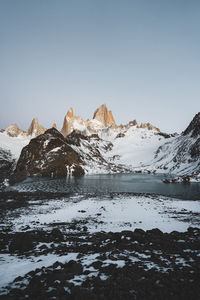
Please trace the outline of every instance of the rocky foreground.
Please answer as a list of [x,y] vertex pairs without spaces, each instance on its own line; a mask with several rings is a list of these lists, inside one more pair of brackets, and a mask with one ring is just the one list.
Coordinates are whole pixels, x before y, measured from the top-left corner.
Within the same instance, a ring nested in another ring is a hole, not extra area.
[[[15,253],[21,256],[33,257],[37,260],[37,256],[52,254],[58,255],[58,260],[47,267],[43,266],[28,273],[23,277],[17,277],[7,290],[8,294],[0,296],[1,299],[124,299],[198,299],[200,291],[200,230],[196,228],[189,228],[187,232],[181,233],[175,231],[169,234],[164,233],[157,229],[145,231],[138,229],[113,233],[98,232],[94,234],[87,233],[87,227],[77,224],[76,230],[80,226],[80,232],[73,231],[69,234],[64,234],[57,228],[47,232],[42,231],[18,232],[14,234],[1,233],[1,252],[7,252],[7,245],[10,252]],[[69,258],[73,254],[71,260],[59,262],[59,256],[64,255]]]
[[[155,228],[147,231],[140,228],[133,228],[131,224],[121,223],[121,230],[116,232],[100,231],[101,225],[109,220],[104,218],[104,214],[108,208],[103,200],[96,200],[100,208],[90,218],[87,207],[87,200],[64,204],[71,205],[71,211],[75,211],[76,204],[79,218],[67,219],[67,206],[65,210],[60,199],[65,197],[70,202],[70,195],[60,193],[31,193],[1,192],[0,205],[1,226],[0,237],[0,281],[1,285],[0,294],[0,299],[110,299],[198,299],[200,292],[200,229],[196,227],[190,227],[184,232],[174,231],[167,233]],[[180,214],[180,222],[191,222],[189,218],[199,220],[199,213],[193,214],[189,211],[181,209]],[[112,194],[106,203],[112,203],[113,207],[117,205],[116,195]],[[153,196],[146,195],[146,203],[157,201],[161,201],[161,197],[151,200]],[[63,220],[56,219],[57,211],[63,211]],[[41,217],[48,215],[51,210],[51,216],[44,222]],[[22,215],[26,216],[29,213],[29,223],[25,222]],[[164,203],[163,217],[167,215],[167,207]],[[179,214],[172,212],[173,218],[177,219]],[[91,232],[91,223],[96,231]],[[149,209],[149,218],[151,218],[151,213]],[[125,210],[120,210],[122,215]],[[124,200],[120,200],[124,206]],[[145,204],[143,199],[141,206]],[[154,207],[158,208],[157,202]]]

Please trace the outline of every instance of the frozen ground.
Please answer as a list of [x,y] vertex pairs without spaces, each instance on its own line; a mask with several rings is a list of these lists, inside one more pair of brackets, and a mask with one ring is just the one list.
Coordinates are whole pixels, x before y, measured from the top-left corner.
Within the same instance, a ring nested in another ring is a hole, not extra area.
[[199,225],[199,221],[198,214],[200,214],[200,201],[183,201],[171,198],[158,196],[153,197],[137,196],[114,196],[88,197],[78,195],[68,199],[64,198],[60,200],[55,200],[46,202],[42,201],[36,205],[36,202],[29,203],[28,212],[26,208],[20,209],[14,213],[19,213],[19,217],[12,219],[12,213],[7,215],[7,219],[10,225],[12,224],[13,228],[18,231],[27,226],[33,228],[37,227],[49,226],[49,224],[64,222],[70,223],[74,221],[81,222],[87,219],[87,227],[90,232],[103,231],[110,232],[108,231],[116,232],[127,229],[139,227],[145,230],[151,229],[156,227],[165,232],[169,232],[174,230],[185,231],[191,225]]
[[[183,201],[174,199],[167,197],[155,196],[117,195],[111,194],[107,196],[89,197],[78,195],[55,200],[37,200],[28,202],[28,206],[17,208],[14,210],[7,211],[0,225],[2,233],[9,229],[10,233],[21,232],[29,232],[41,230],[48,232],[56,227],[70,236],[72,233],[82,239],[81,243],[88,246],[93,244],[87,240],[89,235],[99,232],[122,232],[125,230],[134,231],[135,228],[140,228],[146,230],[157,228],[164,232],[170,232],[176,230],[180,232],[186,231],[189,226],[200,227],[200,201]],[[28,256],[20,256],[4,251],[0,255],[0,288],[13,281],[18,276],[23,276],[28,272],[37,268],[46,267],[50,266],[57,261],[65,263],[72,259],[76,259],[79,251],[75,250],[69,250],[74,252],[68,254],[62,251],[56,254],[51,252],[44,255],[40,249],[41,246],[51,250],[52,243],[38,243],[36,254],[31,254]],[[54,249],[61,246],[64,247],[73,245],[74,241],[65,240],[65,242],[54,244]],[[88,263],[89,256],[81,261],[85,268],[90,264],[95,261],[95,257],[92,256]],[[119,266],[123,267],[125,262],[120,256],[116,256],[114,260]],[[140,261],[142,256],[138,254],[132,258],[132,262]],[[148,260],[149,268],[156,266]],[[6,201],[12,204],[12,198]],[[109,263],[108,257],[104,263]],[[82,232],[87,231],[86,237]],[[94,276],[95,271],[90,270]],[[143,259],[149,258],[142,255]],[[126,256],[129,255],[127,251]]]

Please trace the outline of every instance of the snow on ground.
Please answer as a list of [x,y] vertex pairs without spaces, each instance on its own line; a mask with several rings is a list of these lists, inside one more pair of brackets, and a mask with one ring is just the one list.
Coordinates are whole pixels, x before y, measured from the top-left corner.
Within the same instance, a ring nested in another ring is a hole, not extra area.
[[20,155],[22,148],[26,146],[30,141],[31,138],[29,137],[25,137],[21,136],[17,137],[11,137],[9,136],[5,133],[0,133],[0,148],[1,148],[5,150],[10,151],[14,159],[18,159]]
[[79,253],[69,253],[68,255],[57,257],[59,256],[55,254],[41,255],[39,257],[35,257],[21,258],[16,255],[5,254],[1,254],[0,257],[0,268],[5,271],[2,273],[4,274],[0,273],[0,288],[4,287],[5,286],[16,278],[16,276],[23,276],[27,273],[38,268],[40,268],[44,266],[46,267],[51,265],[57,261],[64,263],[69,261],[70,260],[75,260],[78,254]]
[[[200,227],[199,217],[200,209],[200,201],[185,201],[173,199],[168,197],[154,196],[112,196],[90,197],[88,198],[83,195],[75,195],[69,198],[63,198],[58,200],[38,201],[29,201],[29,206],[15,210],[15,217],[11,217],[13,212],[8,212],[7,216],[8,224],[12,227],[14,231],[21,231],[29,224],[31,230],[35,228],[41,229],[51,230],[51,224],[55,224],[61,222],[72,223],[76,221],[81,224],[85,219],[87,228],[90,233],[102,231],[109,232],[117,232],[125,230],[129,230],[133,231],[136,227],[146,230],[154,228],[158,228],[164,232],[179,231],[186,231],[188,227],[192,225]],[[71,253],[58,256],[58,255],[50,253],[47,255],[41,255],[28,257],[6,254],[0,254],[0,270],[4,270],[0,274],[0,288],[11,282],[18,276],[23,276],[28,272],[44,266],[50,266],[57,261],[64,263],[76,258],[78,253]],[[89,254],[81,259],[85,270],[96,258],[97,254]],[[115,263],[121,268],[125,262],[117,257],[113,260],[107,260],[103,263]],[[145,260],[144,264],[149,268],[157,267],[149,261],[149,256],[142,255]],[[83,275],[72,278],[73,283],[79,284],[86,278]],[[133,260],[138,262],[141,257],[141,253],[134,253]],[[98,272],[90,270],[90,276],[97,276]],[[3,227],[7,225],[6,223],[0,225]],[[63,242],[68,244],[68,241]],[[2,288],[1,293],[4,293]],[[184,214],[179,216],[182,212]]]
[[[15,219],[13,224],[16,230],[21,230],[23,226],[29,225],[31,228],[36,227],[40,227],[48,224],[60,222],[67,222],[71,223],[75,220],[79,221],[88,220],[87,227],[90,232],[104,231],[109,232],[109,231],[116,232],[128,229],[135,230],[133,229],[139,227],[145,230],[151,229],[156,227],[165,232],[170,232],[174,230],[181,231],[185,231],[192,223],[190,218],[184,219],[185,215],[180,218],[175,218],[178,212],[182,212],[183,209],[186,212],[200,213],[200,201],[186,201],[176,200],[165,197],[159,197],[153,198],[142,196],[123,196],[112,199],[108,197],[82,199],[84,198],[79,197],[69,200],[70,199],[55,200],[48,203],[42,203],[38,206],[34,205],[29,210],[29,214],[26,213],[26,209],[22,212],[20,217]],[[195,224],[195,217],[192,217],[192,220]],[[199,219],[196,225],[195,226],[199,224]]]

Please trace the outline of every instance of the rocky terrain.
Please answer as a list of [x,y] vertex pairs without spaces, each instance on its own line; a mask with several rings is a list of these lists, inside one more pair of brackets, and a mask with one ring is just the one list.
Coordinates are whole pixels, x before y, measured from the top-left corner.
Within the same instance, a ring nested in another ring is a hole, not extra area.
[[[0,214],[2,222],[0,226],[0,264],[4,274],[0,276],[0,299],[140,299],[193,299],[197,299],[200,291],[199,283],[200,277],[200,227],[199,209],[195,202],[190,202],[190,210],[183,200],[181,208],[172,209],[172,199],[150,195],[134,194],[130,195],[120,194],[93,195],[93,199],[85,194],[75,198],[73,194],[62,193],[31,193],[3,192],[0,199]],[[160,221],[156,218],[158,228],[150,229],[142,229],[145,224],[145,215],[138,224],[136,216],[140,213],[139,206],[148,208],[149,219],[152,218],[151,208],[156,211],[164,217],[166,225],[169,221],[173,224],[175,230],[169,231],[167,224],[165,232],[159,229],[161,225]],[[124,216],[124,222],[119,222],[121,218],[116,219],[112,206],[119,210],[120,215]],[[189,224],[194,225],[181,232],[176,231],[178,223],[185,228]],[[111,231],[112,225],[106,214],[110,211],[113,215],[112,221],[116,229]],[[125,221],[129,219],[127,213],[134,208],[136,210],[129,222]],[[105,230],[100,230],[103,225],[107,226]],[[124,204],[127,209],[123,210]]]

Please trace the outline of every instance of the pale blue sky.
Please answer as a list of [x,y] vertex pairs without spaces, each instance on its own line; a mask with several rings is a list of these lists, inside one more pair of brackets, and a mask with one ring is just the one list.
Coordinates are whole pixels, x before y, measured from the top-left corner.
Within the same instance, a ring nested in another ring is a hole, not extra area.
[[91,118],[95,109],[103,103],[107,103],[112,110],[117,123],[126,123],[131,120],[136,119],[141,122],[150,122],[167,132],[182,131],[200,109],[200,0],[194,0],[92,0],[0,0],[0,105],[1,109],[0,122],[0,129],[12,123],[17,123],[22,129],[27,129],[33,117],[38,117],[41,124],[47,128],[55,121],[60,129],[63,119],[70,105],[74,108],[76,114],[81,115],[84,119]]

